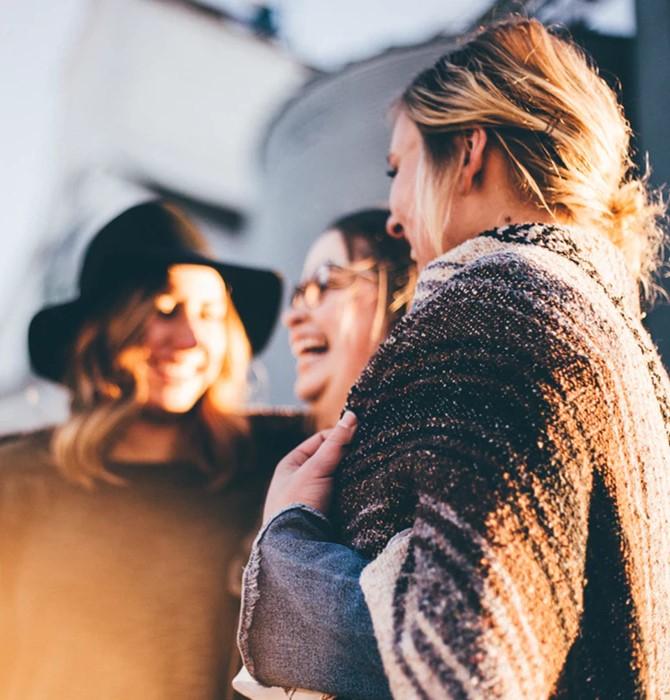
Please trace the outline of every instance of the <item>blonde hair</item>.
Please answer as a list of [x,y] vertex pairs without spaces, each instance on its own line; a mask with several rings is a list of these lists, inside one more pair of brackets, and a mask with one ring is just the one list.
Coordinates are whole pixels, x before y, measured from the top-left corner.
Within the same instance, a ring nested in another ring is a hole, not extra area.
[[[157,290],[144,289],[129,292],[111,308],[83,325],[76,339],[65,382],[72,392],[71,417],[55,431],[52,441],[52,449],[57,467],[65,478],[90,489],[96,480],[119,485],[125,482],[106,468],[105,463],[108,454],[122,430],[138,416],[142,408],[142,397],[131,374],[120,360],[125,350],[138,348],[146,322],[155,311],[154,297]],[[229,295],[224,321],[227,340],[225,356],[220,375],[184,420],[185,439],[199,468],[211,475],[213,484],[220,485],[232,477],[236,465],[235,452],[238,440],[246,431],[246,421],[236,414],[245,399],[251,350],[244,327]]]
[[555,35],[536,20],[514,17],[480,28],[459,47],[415,78],[399,100],[399,106],[422,133],[423,151],[418,183],[417,208],[439,252],[443,252],[442,232],[449,215],[449,203],[443,195],[457,174],[451,166],[456,150],[456,136],[474,127],[484,127],[495,144],[506,154],[521,192],[560,221],[603,232],[623,253],[630,271],[646,293],[650,293],[652,276],[660,264],[664,238],[661,222],[665,208],[659,196],[648,189],[646,176],[636,177],[630,153],[631,130],[616,96],[582,52],[572,41]]

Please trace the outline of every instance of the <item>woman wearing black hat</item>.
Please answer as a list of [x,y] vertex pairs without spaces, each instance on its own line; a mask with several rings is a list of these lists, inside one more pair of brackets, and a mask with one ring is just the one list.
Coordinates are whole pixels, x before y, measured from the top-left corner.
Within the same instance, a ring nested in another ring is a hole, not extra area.
[[283,416],[244,416],[241,411],[250,356],[266,345],[279,308],[281,282],[273,272],[225,265],[205,256],[202,238],[186,218],[172,206],[153,202],[130,208],[102,229],[90,244],[81,270],[79,298],[38,312],[28,333],[31,361],[38,374],[68,386],[72,394],[72,416],[60,427],[7,441],[0,449],[0,696],[10,698],[221,698],[230,693],[229,677],[238,668],[234,642],[238,603],[236,592],[242,543],[254,525],[271,470],[279,456],[302,438],[300,420]]

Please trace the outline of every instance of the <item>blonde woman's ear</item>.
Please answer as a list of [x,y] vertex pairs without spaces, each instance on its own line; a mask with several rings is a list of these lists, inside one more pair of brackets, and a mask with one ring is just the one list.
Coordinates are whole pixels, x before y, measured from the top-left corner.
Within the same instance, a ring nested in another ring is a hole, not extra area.
[[482,172],[484,164],[484,157],[488,136],[486,130],[482,127],[475,127],[466,131],[463,138],[463,146],[462,167],[460,175],[460,194],[465,195],[471,191],[478,175]]

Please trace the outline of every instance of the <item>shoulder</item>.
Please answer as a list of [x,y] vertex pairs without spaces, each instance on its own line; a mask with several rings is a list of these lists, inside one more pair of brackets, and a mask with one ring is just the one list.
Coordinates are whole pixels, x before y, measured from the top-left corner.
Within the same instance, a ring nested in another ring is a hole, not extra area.
[[42,430],[37,432],[4,436],[0,440],[0,517],[4,525],[24,521],[36,512],[44,512],[56,493],[61,493],[68,485],[55,468],[50,452],[50,443],[53,430]]
[[[517,313],[532,308],[534,312],[544,313],[568,297],[577,295],[576,289],[553,271],[528,255],[528,251],[500,250],[479,257],[469,262],[438,286],[422,306],[435,312],[438,306],[464,304],[469,307],[491,308],[490,304],[498,304],[497,313]],[[547,306],[546,301],[552,302]]]
[[23,471],[33,471],[43,466],[50,461],[50,444],[54,429],[46,429],[28,433],[18,433],[0,436],[0,476],[17,467]]
[[533,388],[562,374],[589,371],[593,360],[594,317],[587,300],[579,292],[542,265],[517,252],[505,250],[482,255],[446,275],[444,281],[434,287],[396,327],[362,375],[355,394],[362,390],[374,400],[379,401],[381,387],[392,389],[388,401],[409,400],[415,392],[438,391],[438,387],[449,387],[449,399],[457,400],[459,387],[466,387],[473,399],[505,383]]
[[542,353],[545,346],[560,347],[564,353],[583,355],[588,349],[584,344],[584,338],[595,320],[592,301],[573,285],[544,265],[522,252],[511,250],[500,250],[475,258],[450,275],[424,298],[399,326],[393,344],[400,340],[405,349],[409,342],[416,350],[441,344],[455,347],[481,344],[512,352]]
[[248,414],[250,433],[254,440],[265,440],[278,443],[285,443],[293,446],[306,438],[312,431],[309,417],[304,413],[295,409],[287,408],[268,409],[256,410]]

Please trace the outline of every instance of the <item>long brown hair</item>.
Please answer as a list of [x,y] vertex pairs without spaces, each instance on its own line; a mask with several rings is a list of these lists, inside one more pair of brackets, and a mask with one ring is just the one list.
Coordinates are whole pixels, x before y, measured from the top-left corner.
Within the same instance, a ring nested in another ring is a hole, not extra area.
[[[133,377],[118,361],[124,350],[140,343],[146,322],[155,311],[154,297],[158,290],[149,287],[127,291],[110,308],[101,311],[82,326],[73,348],[65,383],[72,392],[71,417],[54,432],[52,447],[57,467],[66,478],[86,487],[91,487],[96,479],[115,484],[124,483],[104,465],[108,454],[123,429],[138,416],[142,408]],[[234,474],[238,439],[247,431],[246,421],[239,414],[247,390],[247,374],[251,353],[250,346],[242,323],[229,297],[224,321],[227,340],[225,357],[220,375],[196,405],[183,419],[184,436],[196,464],[201,470],[210,474],[213,483],[220,485]]]
[[630,152],[631,130],[616,96],[579,47],[543,26],[538,20],[513,17],[482,28],[464,40],[460,47],[439,59],[435,66],[419,74],[401,96],[399,106],[421,131],[423,142],[423,175],[418,183],[418,207],[440,253],[442,231],[450,209],[443,195],[455,173],[451,164],[455,146],[454,136],[474,127],[484,127],[510,162],[518,187],[525,195],[560,221],[603,232],[623,252],[631,273],[649,293],[653,274],[660,264],[664,235],[661,222],[665,209],[660,197],[649,190],[646,177],[636,176]]

